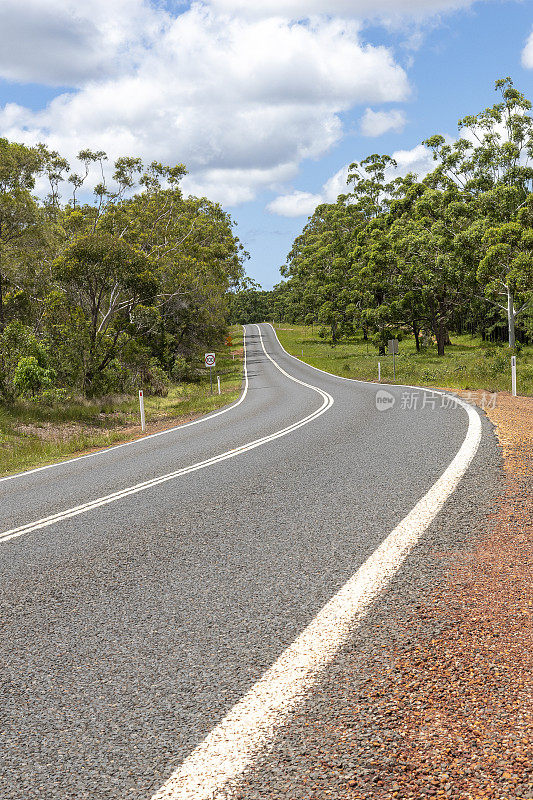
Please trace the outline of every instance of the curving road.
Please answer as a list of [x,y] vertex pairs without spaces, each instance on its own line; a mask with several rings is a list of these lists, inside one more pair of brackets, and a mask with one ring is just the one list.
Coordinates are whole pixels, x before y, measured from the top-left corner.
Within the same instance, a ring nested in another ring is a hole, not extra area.
[[441,400],[418,390],[417,408],[405,408],[408,388],[388,387],[396,402],[392,410],[376,410],[376,385],[348,381],[314,370],[283,352],[270,326],[246,326],[247,383],[239,403],[198,423],[84,458],[0,481],[0,534],[2,698],[0,796],[5,800],[150,798],[179,765],[274,662],[434,484],[460,450],[470,421],[463,408],[444,408]]

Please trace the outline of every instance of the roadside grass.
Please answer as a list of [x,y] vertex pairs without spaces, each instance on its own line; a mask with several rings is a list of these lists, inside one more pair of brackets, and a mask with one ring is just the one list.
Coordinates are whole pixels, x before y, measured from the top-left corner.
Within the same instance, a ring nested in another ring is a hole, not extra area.
[[[37,400],[20,400],[11,406],[0,405],[0,477],[66,459],[99,448],[103,448],[142,436],[139,412],[138,397],[121,395],[88,400],[80,398],[52,406]],[[213,392],[211,396],[208,370],[198,383],[183,383],[171,385],[167,397],[145,396],[146,434],[213,411],[233,402],[239,397],[242,381],[242,328],[238,325],[230,330],[233,345],[220,347],[216,352],[217,363],[213,373]],[[221,394],[218,395],[216,375],[221,377]]]
[[[319,338],[317,327],[304,326],[276,323],[274,327],[281,343],[286,350],[311,365],[344,377],[376,382],[378,378],[378,362],[381,362],[381,382],[386,383],[407,384],[446,388],[453,390],[484,390],[490,392],[511,391],[511,359],[506,345],[484,342],[478,337],[467,335],[451,335],[452,346],[447,347],[444,357],[438,357],[434,344],[417,354],[414,337],[405,337],[399,344],[400,353],[396,358],[396,378],[394,382],[392,356],[379,356],[375,347],[369,342],[364,342],[362,334],[333,346]],[[517,358],[517,390],[519,395],[533,395],[533,346],[524,346]]]

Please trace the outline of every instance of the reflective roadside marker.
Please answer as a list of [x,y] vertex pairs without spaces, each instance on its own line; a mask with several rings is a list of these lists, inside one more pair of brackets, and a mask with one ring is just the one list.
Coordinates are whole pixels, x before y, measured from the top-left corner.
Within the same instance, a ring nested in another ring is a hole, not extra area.
[[378,382],[382,381],[381,380],[381,364],[382,363],[378,362]]
[[512,396],[517,396],[517,387],[516,364],[516,356],[512,356],[511,360],[512,370]]
[[144,433],[145,427],[145,415],[144,402],[143,391],[141,390],[140,389],[139,394],[140,411],[141,423],[141,428]]
[[221,394],[220,377],[221,376],[217,376],[218,386],[218,392],[219,396]]

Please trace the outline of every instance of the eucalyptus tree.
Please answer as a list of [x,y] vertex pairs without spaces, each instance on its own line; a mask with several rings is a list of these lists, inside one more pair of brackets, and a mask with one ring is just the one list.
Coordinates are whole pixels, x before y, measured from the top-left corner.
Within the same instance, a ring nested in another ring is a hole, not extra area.
[[248,256],[234,233],[232,219],[219,205],[204,198],[184,197],[178,184],[185,171],[183,164],[168,168],[154,162],[141,174],[140,183],[145,190],[122,201],[107,214],[105,222],[112,232],[148,257],[158,281],[158,288],[154,301],[157,312],[152,325],[143,332],[164,359],[166,349],[181,349],[190,353],[223,333],[228,309],[228,292],[237,287],[244,273],[243,264]]
[[75,316],[69,313],[68,322],[72,329],[63,333],[76,336],[77,345],[82,356],[83,373],[82,382],[84,391],[92,391],[98,378],[116,355],[121,336],[127,329],[131,312],[139,303],[150,304],[157,289],[157,283],[150,271],[147,257],[123,241],[104,232],[98,232],[79,237],[66,248],[55,263],[54,276],[60,287],[64,290],[66,303],[77,310]]
[[5,281],[5,271],[9,250],[16,247],[33,234],[40,221],[40,214],[38,205],[32,194],[35,184],[35,180],[42,167],[41,157],[37,149],[27,147],[21,144],[12,143],[0,137],[0,332],[4,327],[5,322],[4,303]]
[[287,285],[301,296],[301,312],[302,320],[308,317],[316,320],[329,330],[330,339],[334,344],[341,336],[351,333],[358,318],[359,310],[353,288],[352,258],[353,240],[364,221],[361,212],[343,196],[339,196],[337,203],[319,205],[309,220],[302,233],[295,241],[282,272],[289,280]]
[[455,315],[467,305],[475,285],[475,272],[465,270],[464,254],[459,246],[460,235],[469,225],[475,212],[475,203],[465,199],[463,194],[451,185],[445,192],[424,186],[422,190],[418,186],[414,193],[415,200],[407,210],[400,205],[395,211],[401,211],[390,228],[390,237],[398,266],[396,289],[400,299],[399,306],[416,313],[418,321],[431,330],[436,337],[438,355],[443,356],[448,338],[448,328]]
[[498,305],[507,315],[508,323],[509,347],[515,348],[515,329],[517,318],[533,307],[533,198],[529,198],[529,203],[518,212],[516,221],[508,222],[486,228],[482,238],[485,254],[479,265],[477,274],[479,282],[484,286],[487,297]]
[[433,136],[424,143],[432,149],[439,164],[430,179],[435,186],[456,186],[464,195],[476,198],[479,204],[479,217],[474,222],[473,238],[477,237],[481,245],[478,278],[482,292],[490,302],[495,302],[495,297],[504,293],[505,302],[501,305],[507,317],[510,347],[514,347],[516,319],[530,304],[516,306],[515,295],[518,287],[527,297],[533,288],[527,253],[527,231],[523,234],[519,232],[528,216],[520,213],[529,203],[533,186],[533,119],[531,115],[531,102],[515,88],[509,77],[496,81],[496,89],[501,95],[502,101],[476,115],[468,116],[459,121],[460,138],[453,143],[446,142],[443,136]]

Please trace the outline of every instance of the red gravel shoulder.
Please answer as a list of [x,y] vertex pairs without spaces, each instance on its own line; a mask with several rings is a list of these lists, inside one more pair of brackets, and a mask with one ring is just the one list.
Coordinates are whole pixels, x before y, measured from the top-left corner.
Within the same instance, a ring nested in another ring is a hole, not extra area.
[[379,702],[387,706],[391,727],[396,728],[402,739],[402,763],[393,767],[381,765],[379,751],[374,769],[382,778],[371,793],[356,780],[346,793],[346,798],[417,798],[421,796],[452,797],[459,800],[533,797],[533,441],[533,398],[514,398],[504,393],[497,395],[495,407],[487,407],[480,392],[470,399],[484,405],[504,451],[505,493],[491,522],[491,533],[455,566],[444,589],[433,597],[432,615],[447,622],[446,633],[432,640],[426,647],[398,655],[394,665],[394,688],[384,701],[383,686],[369,689],[366,700],[371,704]]

